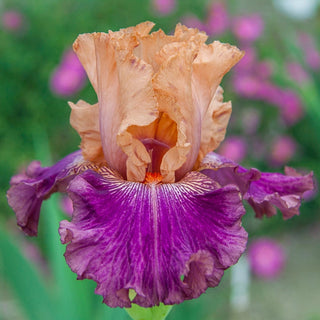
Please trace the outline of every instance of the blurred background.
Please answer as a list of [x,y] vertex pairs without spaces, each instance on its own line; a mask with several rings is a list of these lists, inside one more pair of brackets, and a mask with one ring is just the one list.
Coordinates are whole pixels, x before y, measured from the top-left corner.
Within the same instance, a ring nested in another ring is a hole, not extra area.
[[[224,78],[225,100],[232,100],[233,112],[225,140],[217,151],[245,166],[256,167],[264,171],[283,171],[285,164],[294,167],[303,172],[314,171],[316,185],[320,175],[320,39],[320,0],[230,0],[226,1],[202,0],[28,0],[0,0],[0,191],[0,320],[71,319],[130,319],[122,309],[111,309],[101,304],[102,298],[93,294],[95,284],[88,280],[76,281],[76,277],[68,268],[63,257],[64,248],[59,242],[58,221],[67,218],[72,210],[68,199],[54,195],[43,207],[38,238],[30,239],[21,234],[15,224],[14,214],[8,205],[5,196],[12,175],[22,170],[34,158],[48,166],[76,149],[81,140],[69,124],[70,111],[67,102],[82,99],[91,103],[96,103],[96,96],[71,48],[74,41],[79,33],[114,30],[134,25],[145,20],[153,21],[167,33],[172,32],[177,22],[206,31],[210,38],[233,44],[246,51],[245,58]],[[305,193],[300,216],[284,222],[280,214],[270,219],[257,220],[249,207],[243,223],[249,234],[248,250],[237,265],[227,271],[219,287],[210,289],[198,299],[174,307],[167,319],[235,319],[320,320],[320,223],[318,191]]]

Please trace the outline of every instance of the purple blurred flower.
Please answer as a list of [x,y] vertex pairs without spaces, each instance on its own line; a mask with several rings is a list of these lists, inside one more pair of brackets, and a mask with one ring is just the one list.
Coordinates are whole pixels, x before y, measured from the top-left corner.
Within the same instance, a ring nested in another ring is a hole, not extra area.
[[304,54],[306,64],[312,69],[316,70],[320,70],[320,53],[316,46],[315,40],[314,40],[312,36],[306,33],[300,33],[298,36],[298,42],[302,49]]
[[236,162],[241,162],[245,157],[247,153],[247,145],[245,141],[245,140],[240,137],[233,136],[226,139],[224,141],[221,145],[219,149],[219,154]]
[[233,32],[237,38],[241,41],[246,42],[252,42],[259,38],[262,34],[264,29],[264,22],[262,18],[259,14],[251,14],[251,15],[235,17],[234,20],[232,28]]
[[293,91],[289,89],[285,90],[282,90],[281,95],[281,99],[279,102],[279,107],[281,111],[282,116],[284,120],[288,125],[292,125],[299,121],[304,115],[304,109],[302,105],[302,103],[299,96]]
[[153,6],[156,12],[162,15],[167,15],[173,12],[176,6],[176,1],[174,0],[153,0]]
[[23,27],[24,19],[22,15],[19,11],[13,10],[9,10],[11,11],[7,11],[2,14],[2,24],[4,28],[5,29],[11,31],[17,31],[21,29]]
[[[70,104],[72,109],[70,121],[81,137],[81,149],[67,156],[51,167],[41,167],[39,162],[32,162],[25,172],[11,178],[11,187],[7,194],[9,203],[15,212],[18,224],[27,235],[37,235],[41,204],[54,192],[67,192],[73,203],[72,221],[61,221],[59,231],[62,243],[67,244],[65,256],[67,263],[80,279],[92,279],[98,283],[96,293],[103,296],[103,302],[112,307],[129,307],[134,303],[144,307],[163,304],[174,304],[198,297],[209,287],[217,287],[225,270],[236,263],[246,248],[247,234],[240,221],[245,211],[241,200],[246,200],[253,208],[257,217],[275,215],[278,207],[285,220],[298,214],[302,196],[308,190],[313,188],[312,174],[300,175],[287,169],[286,174],[264,173],[256,169],[247,169],[211,151],[216,149],[224,138],[231,111],[231,102],[223,102],[223,90],[219,85],[224,74],[242,58],[242,52],[235,47],[215,41],[207,46],[205,34],[178,24],[173,36],[166,36],[161,30],[150,34],[153,24],[147,22],[117,32],[81,34],[74,43],[74,48],[97,94],[98,103],[91,105],[82,100]],[[129,289],[135,290],[136,296],[130,301]],[[137,40],[142,50],[135,51]]]
[[261,91],[262,84],[257,80],[256,76],[249,74],[245,74],[247,75],[235,75],[232,80],[233,86],[234,89],[236,93],[243,97],[252,99],[256,99],[258,98]]
[[307,64],[311,69],[315,70],[319,70],[320,68],[320,54],[318,50],[313,48],[311,48],[306,50],[305,51],[305,59]]
[[246,46],[248,47],[244,47],[243,50],[245,53],[244,57],[239,62],[234,69],[234,72],[239,73],[251,73],[254,67],[257,62],[256,52],[255,48],[251,46]]
[[52,92],[60,96],[71,96],[75,94],[81,90],[84,86],[86,82],[86,73],[76,55],[72,51],[68,50],[64,55],[62,60],[59,66],[55,70],[52,75],[50,81],[50,85]]
[[289,136],[278,136],[273,142],[271,148],[271,162],[272,164],[277,166],[281,166],[288,162],[294,155],[296,151],[297,147],[297,145],[294,139]]
[[189,28],[196,28],[201,31],[205,31],[206,33],[207,28],[206,24],[201,21],[197,16],[189,14],[181,18],[181,22],[186,26]]
[[273,69],[272,65],[270,61],[265,60],[263,61],[257,62],[254,66],[254,72],[260,80],[266,81],[269,80],[273,73]]
[[228,13],[224,3],[222,2],[215,2],[211,4],[207,21],[207,32],[211,35],[215,35],[213,36],[219,35],[225,32],[229,27],[230,23]]
[[251,108],[247,108],[242,114],[242,125],[244,132],[248,134],[255,134],[260,124],[261,118],[261,114],[255,109]]
[[271,239],[267,238],[262,238],[252,242],[248,250],[248,256],[251,269],[254,274],[259,277],[270,280],[276,278],[283,270],[285,266],[286,259],[286,255],[284,249],[275,241]]
[[286,69],[289,76],[292,80],[299,84],[304,84],[310,80],[310,78],[308,74],[300,64],[296,62],[290,62],[286,64]]

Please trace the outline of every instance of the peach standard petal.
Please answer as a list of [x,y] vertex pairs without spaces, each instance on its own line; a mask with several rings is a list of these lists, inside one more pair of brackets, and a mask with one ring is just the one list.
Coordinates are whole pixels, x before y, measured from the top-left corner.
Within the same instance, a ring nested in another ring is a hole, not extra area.
[[216,149],[224,139],[226,131],[227,126],[231,115],[232,109],[231,101],[223,102],[223,89],[219,86],[215,93],[215,94],[211,101],[208,109],[205,115],[202,123],[201,138],[201,142],[197,160],[194,169],[198,169],[199,165],[205,156],[210,152]]
[[[149,34],[154,24],[149,21],[116,32],[85,34],[78,37],[74,44],[74,49],[87,72],[90,80],[98,96],[99,114],[99,128],[104,159],[112,169],[116,170],[127,180],[143,182],[147,171],[160,172],[166,184],[181,179],[187,172],[195,168],[207,152],[216,148],[224,137],[231,110],[231,103],[222,103],[222,91],[217,89],[225,73],[242,58],[243,53],[235,47],[216,41],[206,46],[207,34],[178,24],[173,35],[165,35],[162,30]],[[91,136],[85,129],[73,124],[83,140],[81,146],[87,150],[82,153],[87,160],[98,162],[99,139],[95,139],[92,148],[89,147]],[[83,119],[77,123],[86,123],[89,119]],[[75,117],[81,113],[73,111]]]
[[69,102],[71,108],[70,123],[73,128],[78,132],[81,138],[81,145],[80,145],[84,159],[93,162],[97,163],[101,163],[105,162],[102,148],[100,132],[99,125],[99,109],[98,104],[91,105],[80,99],[76,104]]

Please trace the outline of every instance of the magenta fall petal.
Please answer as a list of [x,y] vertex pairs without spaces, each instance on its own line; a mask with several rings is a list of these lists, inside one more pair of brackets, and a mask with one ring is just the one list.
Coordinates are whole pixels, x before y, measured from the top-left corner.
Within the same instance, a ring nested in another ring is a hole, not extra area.
[[256,169],[252,169],[248,170],[234,162],[212,152],[205,157],[200,171],[208,176],[222,185],[234,184],[238,186],[242,193],[244,198],[251,205],[255,212],[257,217],[261,218],[264,214],[269,217],[276,214],[276,206],[282,213],[284,219],[288,219],[295,215],[299,215],[299,208],[301,204],[302,197],[305,191],[314,189],[313,174],[302,175],[293,169],[287,167],[285,171],[285,175],[277,173],[263,173]]
[[198,172],[190,172],[179,183],[169,184],[143,184],[123,180],[109,169],[105,169],[101,176],[93,171],[86,171],[71,182],[69,188],[69,194],[74,203],[74,212],[72,222],[62,221],[59,230],[63,243],[69,243],[65,254],[66,260],[73,271],[77,273],[79,279],[89,278],[99,283],[95,293],[103,295],[105,303],[112,307],[130,307],[131,303],[128,296],[128,289],[134,289],[137,294],[132,302],[145,307],[157,305],[161,302],[168,304],[176,304],[188,299],[196,298],[209,287],[217,286],[225,269],[236,263],[246,246],[247,234],[241,226],[241,217],[245,212],[242,205],[238,188],[232,185],[221,187],[211,179]]
[[77,151],[67,156],[51,167],[42,168],[39,161],[32,162],[28,167],[25,173],[22,173],[15,176],[10,180],[11,187],[8,191],[7,196],[9,205],[12,207],[16,214],[17,223],[28,236],[36,236],[37,234],[39,217],[42,201],[48,198],[53,192],[65,192],[67,186],[74,173],[71,171],[83,161],[81,151]]

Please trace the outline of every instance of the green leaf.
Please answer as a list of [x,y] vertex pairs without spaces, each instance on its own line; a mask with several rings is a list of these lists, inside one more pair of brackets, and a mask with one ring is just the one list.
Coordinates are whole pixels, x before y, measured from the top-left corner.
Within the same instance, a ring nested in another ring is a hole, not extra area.
[[3,228],[0,228],[0,272],[5,278],[8,284],[12,289],[16,297],[19,301],[28,319],[33,320],[44,320],[42,319],[54,320],[55,311],[56,309],[51,298],[50,294],[47,290],[45,280],[33,264],[24,256],[19,247],[19,246]]
[[161,305],[148,308],[144,308],[139,306],[133,303],[131,308],[127,308],[125,309],[132,319],[137,320],[161,320],[165,319],[171,310],[173,306],[171,305],[165,305],[161,303],[159,304]]

